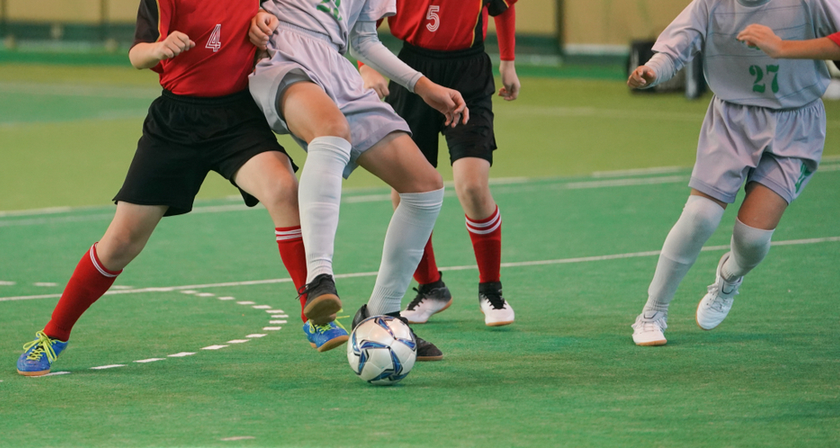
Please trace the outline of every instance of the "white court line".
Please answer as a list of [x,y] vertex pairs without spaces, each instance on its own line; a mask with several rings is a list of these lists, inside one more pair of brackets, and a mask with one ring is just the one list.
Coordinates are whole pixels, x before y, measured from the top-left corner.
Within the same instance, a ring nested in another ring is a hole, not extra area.
[[115,368],[124,367],[126,366],[122,364],[114,364],[112,365],[107,365],[103,366],[91,367],[90,370],[102,370]]
[[[490,179],[490,183],[497,186],[493,193],[511,193],[550,189],[578,189],[638,186],[687,182],[690,167],[657,167],[644,169],[597,172],[589,176],[590,180],[575,181],[573,177],[549,178],[523,178],[519,177]],[[92,207],[81,207],[77,208],[62,207],[55,208],[0,212],[0,227],[48,225],[72,222],[80,222],[113,219],[113,213],[98,213],[80,216],[60,216],[64,213],[98,208]],[[354,195],[352,189],[347,189],[343,195],[341,203],[390,202],[390,194],[375,193]],[[198,206],[193,209],[191,214],[262,210],[258,208],[249,208],[242,204],[232,204],[228,205]],[[833,172],[840,171],[840,156],[824,157],[818,172]],[[3,220],[4,217],[23,217],[40,215],[52,215],[45,217]],[[686,175],[661,176],[657,175],[682,171],[686,171]],[[605,178],[624,177],[647,176],[627,179],[601,180]],[[445,196],[455,196],[454,191],[448,187]],[[370,189],[357,189],[358,192]]]
[[[655,256],[659,256],[660,250],[628,253],[559,259],[501,263],[501,266],[506,268],[542,265],[563,264],[589,262]],[[292,282],[290,278],[253,281],[233,282],[197,285],[146,288],[131,290],[109,291],[104,294],[108,295],[142,293],[159,291],[163,290],[168,291],[184,289],[200,289],[220,287],[232,287],[283,283]],[[771,242],[771,246],[788,246],[840,242],[840,236],[778,241]],[[58,298],[61,294],[51,294],[47,295],[20,296],[10,297],[0,297],[0,302],[52,298]],[[341,274],[335,275],[336,279],[345,278],[368,277],[376,276],[378,272],[362,272],[358,273]],[[477,269],[477,265],[464,265],[438,268],[442,271],[455,271]],[[702,247],[703,252],[709,251],[728,250],[730,245]],[[283,310],[264,310],[271,314],[283,313]]]
[[148,363],[165,360],[165,358],[149,358],[151,359],[136,360],[135,363]]
[[217,350],[228,347],[228,345],[213,345],[206,347],[200,349],[202,350]]

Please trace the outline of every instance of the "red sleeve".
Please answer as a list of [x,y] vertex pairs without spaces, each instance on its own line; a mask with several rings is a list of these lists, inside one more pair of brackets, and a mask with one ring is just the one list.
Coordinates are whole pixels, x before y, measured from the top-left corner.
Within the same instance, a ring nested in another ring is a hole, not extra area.
[[512,3],[505,12],[499,15],[494,17],[500,53],[500,59],[504,61],[513,61],[515,58],[515,9]]
[[840,46],[840,32],[839,32],[826,36],[836,44]]
[[[132,47],[140,43],[154,43],[164,39],[169,33],[169,28],[173,11],[171,0],[142,0],[139,5],[135,31],[134,41]],[[161,74],[162,68],[160,63],[150,69]]]

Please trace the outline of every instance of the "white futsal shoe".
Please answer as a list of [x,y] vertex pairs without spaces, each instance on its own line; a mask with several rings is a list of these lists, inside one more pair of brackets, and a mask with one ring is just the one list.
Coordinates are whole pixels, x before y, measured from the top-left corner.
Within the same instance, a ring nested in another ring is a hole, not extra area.
[[502,326],[512,324],[515,319],[515,314],[512,308],[502,295],[502,289],[501,282],[487,282],[485,283],[479,283],[479,296],[480,308],[485,317],[485,324],[488,326]]
[[449,289],[444,283],[441,277],[438,281],[428,284],[422,284],[417,287],[413,289],[418,292],[416,296],[400,314],[412,324],[419,324],[426,323],[431,316],[447,309],[452,303],[452,296]]
[[716,282],[708,286],[708,292],[699,303],[696,312],[696,321],[699,327],[705,330],[711,330],[718,326],[725,319],[732,307],[734,301],[734,297],[738,294],[738,289],[743,280],[743,276],[732,282],[728,282],[723,279],[721,272],[723,265],[730,258],[730,253],[725,253],[720,260],[716,272]]
[[656,346],[665,345],[667,341],[664,335],[664,331],[667,327],[667,312],[663,311],[644,311],[637,318],[634,324],[630,326],[635,330],[632,336],[635,344],[639,346]]

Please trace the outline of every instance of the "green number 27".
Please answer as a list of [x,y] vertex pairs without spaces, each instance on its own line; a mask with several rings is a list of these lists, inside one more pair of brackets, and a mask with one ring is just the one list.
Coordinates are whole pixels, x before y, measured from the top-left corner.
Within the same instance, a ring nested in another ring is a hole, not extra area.
[[[752,89],[753,92],[764,93],[766,89],[766,85],[762,82],[765,74],[765,71],[759,66],[753,65],[749,67],[750,74],[756,78],[755,79]],[[771,90],[773,93],[777,93],[779,89],[777,77],[779,65],[766,65],[765,68],[767,75],[773,74],[773,78],[771,82]]]

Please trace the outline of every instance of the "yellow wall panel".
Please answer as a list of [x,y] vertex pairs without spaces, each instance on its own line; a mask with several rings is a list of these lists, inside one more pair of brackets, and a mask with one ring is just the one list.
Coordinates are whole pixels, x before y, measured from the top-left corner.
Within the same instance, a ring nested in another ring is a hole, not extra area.
[[691,2],[688,0],[565,0],[564,24],[565,28],[565,43],[574,44],[626,45],[631,39],[641,39],[654,38]]

